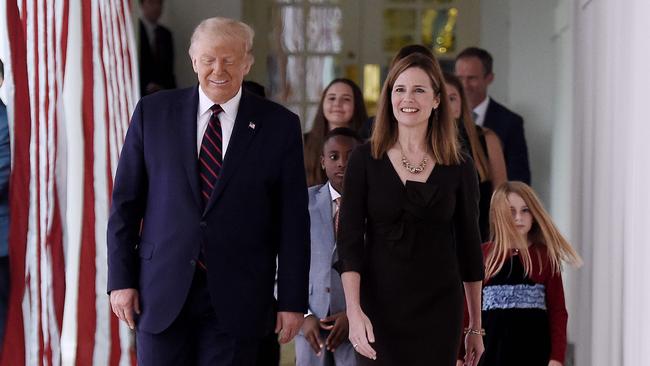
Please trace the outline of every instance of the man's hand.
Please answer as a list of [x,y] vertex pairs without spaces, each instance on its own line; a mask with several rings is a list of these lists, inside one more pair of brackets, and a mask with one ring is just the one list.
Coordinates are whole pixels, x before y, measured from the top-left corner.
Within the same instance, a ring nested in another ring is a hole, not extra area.
[[329,351],[334,352],[337,347],[345,340],[348,338],[348,334],[349,330],[348,320],[345,312],[339,312],[339,313],[332,315],[321,320],[320,323],[321,328],[330,331],[330,333],[326,340],[326,346]]
[[139,296],[138,290],[131,288],[127,289],[113,290],[110,294],[110,301],[113,312],[119,319],[126,322],[130,329],[135,330],[134,313],[140,315]]
[[324,346],[321,337],[320,339],[319,320],[313,315],[308,315],[304,320],[302,327],[302,332],[305,338],[315,352],[317,356],[320,356],[323,346]]
[[151,82],[147,84],[146,89],[147,94],[149,94],[162,90],[163,88],[161,85],[153,82]]
[[291,341],[295,336],[298,332],[304,320],[304,314],[297,312],[281,312],[283,311],[277,313],[277,318],[275,332],[277,334],[279,334],[279,341],[281,344],[285,344]]

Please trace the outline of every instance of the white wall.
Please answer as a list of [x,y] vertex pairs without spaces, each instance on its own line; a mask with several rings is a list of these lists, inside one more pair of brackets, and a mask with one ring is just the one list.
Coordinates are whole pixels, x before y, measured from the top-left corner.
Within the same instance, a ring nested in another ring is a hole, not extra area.
[[[582,253],[582,245],[576,232],[579,217],[576,209],[580,202],[577,196],[574,159],[573,85],[574,31],[572,21],[573,0],[536,1],[532,0],[486,0],[481,2],[481,46],[493,53],[496,79],[490,89],[490,95],[524,117],[532,176],[532,184],[560,229],[578,249]],[[578,270],[566,268],[564,272],[565,289],[569,314],[568,336],[570,342],[585,343],[579,335],[585,332],[583,323],[579,321],[579,314],[584,312],[585,303],[579,300],[586,289],[578,281],[590,272],[585,268]],[[586,366],[590,363],[579,363]]]
[[647,41],[650,37],[650,24],[647,20],[650,4],[647,0],[581,0],[575,2],[575,41],[576,49],[574,82],[575,86],[575,122],[576,166],[575,175],[581,200],[577,208],[581,219],[578,229],[585,253],[587,271],[581,277],[583,312],[579,313],[580,331],[580,346],[577,355],[581,365],[650,365],[650,354],[647,349],[650,339],[650,273],[647,269],[650,253],[648,242],[648,224],[650,220],[650,172],[647,161],[650,126],[647,117],[650,77],[647,61],[650,57]]
[[480,19],[480,42],[479,46],[488,50],[492,55],[494,59],[493,71],[495,75],[495,80],[491,86],[489,92],[495,99],[507,105],[509,104],[509,85],[510,55],[510,0],[484,0],[480,2],[481,21]]
[[195,26],[203,19],[215,16],[222,16],[237,19],[241,19],[242,13],[242,0],[166,0],[164,3],[164,10],[160,22],[165,25],[172,31],[174,43],[175,59],[175,67],[177,83],[179,87],[183,87],[190,86],[197,83],[196,75],[193,71],[188,53],[190,38]]

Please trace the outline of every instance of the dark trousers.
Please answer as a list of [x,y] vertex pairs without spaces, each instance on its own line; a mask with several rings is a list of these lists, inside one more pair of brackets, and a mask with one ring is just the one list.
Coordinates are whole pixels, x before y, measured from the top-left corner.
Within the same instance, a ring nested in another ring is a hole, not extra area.
[[278,341],[278,335],[272,332],[264,337],[261,341],[257,357],[256,366],[278,366],[280,362],[280,345]]
[[204,272],[197,269],[187,300],[180,314],[170,327],[158,334],[153,334],[138,330],[136,334],[138,366],[186,365],[209,366],[254,366],[260,340],[238,339],[227,332],[221,327],[210,302],[210,297]]
[[1,354],[4,338],[5,331],[7,320],[7,314],[9,294],[10,283],[9,260],[8,256],[0,257],[0,354]]

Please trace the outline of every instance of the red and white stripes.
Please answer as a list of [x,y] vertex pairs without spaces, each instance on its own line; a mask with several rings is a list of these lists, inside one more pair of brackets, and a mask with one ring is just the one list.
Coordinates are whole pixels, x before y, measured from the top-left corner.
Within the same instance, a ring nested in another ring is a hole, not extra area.
[[6,29],[0,31],[0,43],[9,41],[8,49],[0,48],[0,54],[6,66],[8,98],[12,136],[12,149],[10,254],[12,281],[8,326],[0,365],[133,365],[132,334],[112,316],[106,293],[106,251],[105,232],[114,172],[130,116],[138,97],[135,38],[128,0],[8,0],[0,10],[0,23],[6,23]]

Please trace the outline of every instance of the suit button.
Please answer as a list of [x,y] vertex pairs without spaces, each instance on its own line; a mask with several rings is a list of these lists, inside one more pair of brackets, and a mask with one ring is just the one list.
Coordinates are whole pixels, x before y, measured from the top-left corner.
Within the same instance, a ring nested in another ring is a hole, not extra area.
[[206,228],[207,226],[207,222],[203,221],[202,222],[201,220],[200,225],[202,228]]
[[191,266],[195,266],[196,265],[196,261],[194,260],[190,260],[190,264]]
[[330,293],[330,287],[326,287],[325,290],[327,293]]

